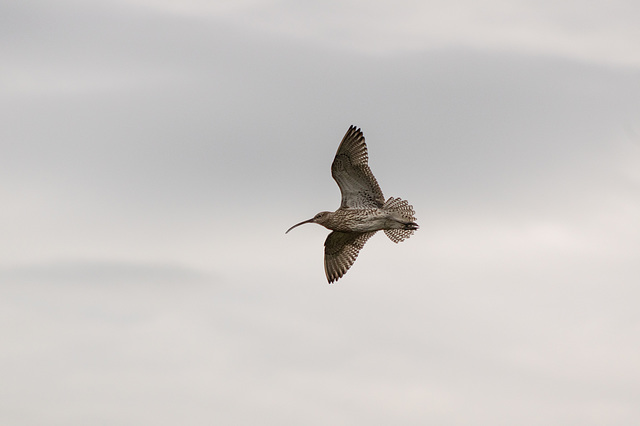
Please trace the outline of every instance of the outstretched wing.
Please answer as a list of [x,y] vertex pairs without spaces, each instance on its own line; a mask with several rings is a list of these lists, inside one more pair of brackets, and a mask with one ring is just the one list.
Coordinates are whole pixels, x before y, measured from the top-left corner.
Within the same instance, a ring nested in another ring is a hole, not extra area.
[[376,231],[363,233],[333,231],[328,236],[325,242],[325,272],[329,283],[336,281],[343,276],[354,263],[360,251],[368,239],[375,234]]
[[364,137],[362,131],[354,126],[350,126],[343,139],[338,149],[332,165],[332,176],[340,188],[342,195],[341,208],[381,208],[385,202],[383,194],[368,165],[368,155]]

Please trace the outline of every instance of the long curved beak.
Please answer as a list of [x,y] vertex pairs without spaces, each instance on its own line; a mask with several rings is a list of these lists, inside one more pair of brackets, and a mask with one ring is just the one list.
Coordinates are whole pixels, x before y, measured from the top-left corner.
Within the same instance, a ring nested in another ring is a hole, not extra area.
[[299,223],[293,226],[286,231],[285,234],[292,230],[293,229],[301,225],[308,223],[314,223],[314,218],[308,220],[306,220]]

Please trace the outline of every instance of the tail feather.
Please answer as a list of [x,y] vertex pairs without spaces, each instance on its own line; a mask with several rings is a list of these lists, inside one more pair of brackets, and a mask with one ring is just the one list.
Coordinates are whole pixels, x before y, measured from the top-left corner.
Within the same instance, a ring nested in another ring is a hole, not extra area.
[[414,232],[413,230],[393,229],[388,229],[384,230],[385,234],[395,243],[398,243],[403,241],[411,236]]
[[408,229],[385,229],[384,232],[393,242],[397,243],[409,238],[417,227],[415,223],[416,220],[413,208],[407,201],[399,198],[390,197],[384,204],[383,208],[398,213],[403,220],[407,222]]

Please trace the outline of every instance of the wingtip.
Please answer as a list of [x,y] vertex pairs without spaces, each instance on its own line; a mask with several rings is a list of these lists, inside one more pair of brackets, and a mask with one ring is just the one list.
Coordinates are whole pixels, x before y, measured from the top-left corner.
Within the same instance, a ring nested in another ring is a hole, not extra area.
[[341,276],[337,276],[333,275],[331,276],[327,276],[327,280],[329,285],[331,285],[336,282],[338,281]]

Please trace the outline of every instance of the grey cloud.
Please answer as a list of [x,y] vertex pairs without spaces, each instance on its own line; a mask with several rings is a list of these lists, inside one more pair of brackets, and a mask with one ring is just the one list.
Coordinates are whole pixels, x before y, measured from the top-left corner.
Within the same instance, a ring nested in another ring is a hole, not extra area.
[[6,267],[0,270],[0,280],[6,284],[42,284],[47,285],[88,284],[143,284],[147,283],[156,284],[185,284],[203,282],[211,279],[206,273],[182,266],[171,265],[164,263],[155,265],[129,262],[83,261],[64,261],[22,266]]
[[[290,191],[291,175],[301,176],[310,163],[325,178],[336,143],[349,123],[361,125],[370,141],[374,171],[384,173],[378,158],[386,158],[391,165],[403,164],[415,171],[412,176],[399,175],[398,180],[414,182],[413,192],[431,182],[450,193],[453,185],[456,192],[484,193],[547,171],[559,173],[610,150],[606,141],[612,133],[624,126],[637,106],[633,83],[637,74],[548,58],[449,51],[379,58],[309,50],[291,43],[286,47],[277,39],[258,40],[230,29],[187,28],[187,23],[121,28],[116,20],[107,38],[113,51],[121,44],[134,51],[110,59],[142,70],[150,65],[142,64],[156,45],[155,36],[161,33],[175,46],[155,57],[151,69],[182,68],[190,70],[166,85],[94,93],[48,96],[7,108],[10,125],[4,139],[12,142],[5,157],[6,167],[31,170],[76,186],[79,178],[96,189],[142,200],[169,194],[191,200],[206,191],[234,198],[238,203],[265,202],[266,193],[282,197]],[[317,174],[302,183],[319,190]],[[379,122],[392,122],[393,128],[380,129]],[[240,191],[222,183],[232,180]],[[117,33],[121,43],[108,38]],[[228,40],[234,40],[235,47],[230,50]],[[446,183],[437,177],[448,174]]]

